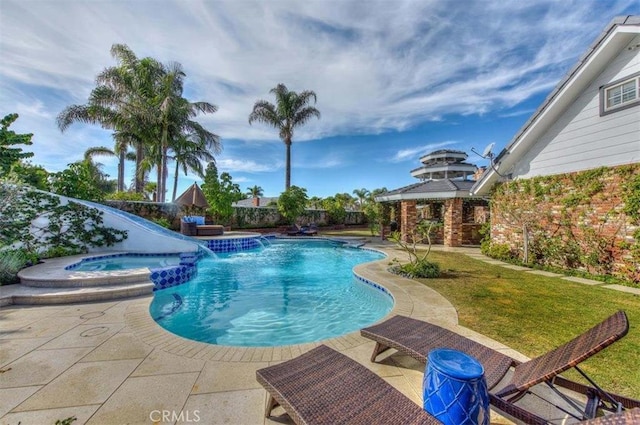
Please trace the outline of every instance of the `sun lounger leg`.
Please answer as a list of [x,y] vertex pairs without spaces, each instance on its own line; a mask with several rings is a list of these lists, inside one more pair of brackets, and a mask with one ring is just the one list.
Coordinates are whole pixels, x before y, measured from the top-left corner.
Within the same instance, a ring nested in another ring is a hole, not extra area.
[[271,415],[272,410],[278,406],[280,405],[270,393],[269,395],[266,408],[265,415],[266,418],[270,417]]
[[376,357],[383,352],[389,349],[391,347],[382,344],[378,342],[376,342],[376,346],[374,348],[371,358],[371,362],[375,362]]

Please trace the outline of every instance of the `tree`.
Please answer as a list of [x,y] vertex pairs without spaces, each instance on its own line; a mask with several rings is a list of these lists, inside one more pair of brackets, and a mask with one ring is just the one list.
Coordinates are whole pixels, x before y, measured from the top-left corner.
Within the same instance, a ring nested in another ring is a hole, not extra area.
[[113,192],[117,187],[117,183],[108,179],[109,175],[103,172],[101,163],[94,162],[94,157],[99,156],[110,156],[114,157],[117,156],[113,151],[105,147],[99,146],[101,147],[92,147],[87,149],[84,153],[84,157],[83,161],[86,165],[86,167],[92,176],[92,180],[96,182],[97,185],[105,194]]
[[251,197],[254,198],[258,198],[262,196],[263,196],[263,188],[259,186],[255,185],[252,187],[248,187],[247,190],[246,194]]
[[215,163],[210,162],[207,167],[203,184],[202,185],[202,190],[210,207],[208,211],[213,217],[216,222],[226,222],[233,214],[233,209],[232,204],[238,200],[242,199],[242,193],[238,184],[234,184],[229,173],[222,173],[219,178]]
[[380,229],[381,223],[385,220],[383,204],[376,202],[375,197],[383,193],[387,193],[387,189],[383,187],[384,188],[376,189],[367,193],[362,210],[367,220],[372,236],[374,236]]
[[312,196],[314,197],[309,198],[308,202],[308,206],[311,208],[316,209],[320,209],[322,206],[322,198],[316,196]]
[[177,193],[178,179],[180,169],[181,167],[185,175],[190,171],[194,173],[200,178],[204,178],[204,170],[202,165],[202,161],[215,162],[215,158],[209,151],[210,146],[206,140],[198,139],[192,141],[189,137],[181,136],[173,146],[175,165],[174,186],[173,188],[172,201],[175,201]]
[[37,189],[45,191],[49,191],[49,183],[48,181],[49,173],[43,166],[35,165],[28,161],[18,161],[12,165],[8,176],[15,179],[20,182]]
[[100,177],[95,174],[93,169],[84,161],[68,164],[68,168],[60,172],[52,174],[51,190],[55,193],[65,196],[80,199],[99,202],[103,200],[105,194],[101,187],[102,182]]
[[13,131],[8,129],[11,124],[17,120],[18,114],[13,113],[5,116],[0,122],[0,176],[6,175],[9,172],[12,165],[20,160],[32,157],[34,153],[28,152],[23,152],[21,147],[11,147],[17,145],[31,145],[33,134],[17,134]]
[[[107,68],[100,73],[96,79],[98,86],[92,90],[87,105],[70,105],[58,115],[58,125],[62,132],[73,122],[100,124],[103,128],[112,130],[116,146],[114,150],[119,155],[118,191],[124,190],[124,164],[129,146],[134,146],[136,153],[135,191],[142,194],[147,174],[153,166],[157,166],[158,178],[157,200],[163,202],[166,194],[167,164],[170,150],[188,140],[194,143],[201,143],[215,153],[220,151],[219,138],[191,119],[200,112],[215,112],[218,108],[206,102],[190,102],[182,96],[185,73],[178,62],[165,65],[152,58],[139,59],[126,45],[114,44],[111,49],[111,54],[118,62],[117,66]],[[146,161],[147,156],[153,157]]]
[[323,199],[322,204],[323,208],[327,211],[328,217],[328,221],[333,224],[344,224],[347,215],[344,201],[339,195],[341,194],[336,194],[336,196],[328,197]]
[[361,189],[356,189],[352,192],[358,199],[358,206],[360,210],[362,210],[365,202],[370,193],[367,189],[363,188]]
[[[150,96],[161,69],[158,62],[150,58],[139,60],[133,52],[126,45],[114,44],[111,49],[111,54],[118,62],[118,66],[105,68],[96,78],[97,86],[91,91],[87,105],[72,105],[64,109],[57,117],[58,126],[63,133],[73,122],[78,122],[101,125],[103,128],[113,130],[115,149],[119,156],[118,175],[118,191],[124,190],[124,165],[128,146],[134,146],[136,150],[136,177],[140,175],[140,164],[143,159],[143,146],[153,132],[150,127],[155,118],[151,108]],[[142,191],[142,181],[137,179],[135,186],[136,191]]]
[[[218,107],[207,102],[190,102],[182,97],[185,74],[180,63],[173,63],[161,66],[163,70],[158,87],[158,92],[154,102],[158,108],[158,126],[161,135],[160,144],[160,162],[158,166],[158,200],[164,203],[166,190],[168,150],[192,141],[197,147],[190,151],[202,153],[209,149],[218,154],[221,150],[219,136],[207,130],[198,123],[192,120],[198,113],[215,113]],[[211,161],[213,157],[208,153],[204,156],[200,155],[201,160]]]
[[294,133],[294,129],[303,125],[313,117],[320,118],[320,111],[314,107],[309,105],[313,98],[314,105],[317,101],[315,91],[306,90],[299,93],[293,91],[289,91],[284,84],[279,84],[269,92],[276,95],[276,105],[264,100],[259,100],[255,102],[253,110],[249,116],[249,123],[251,124],[255,121],[269,125],[279,130],[279,136],[286,146],[285,173],[285,190],[290,188],[291,184],[291,146]]
[[281,216],[291,224],[293,224],[297,218],[301,216],[304,212],[308,201],[306,189],[293,185],[282,193],[278,199],[277,208]]

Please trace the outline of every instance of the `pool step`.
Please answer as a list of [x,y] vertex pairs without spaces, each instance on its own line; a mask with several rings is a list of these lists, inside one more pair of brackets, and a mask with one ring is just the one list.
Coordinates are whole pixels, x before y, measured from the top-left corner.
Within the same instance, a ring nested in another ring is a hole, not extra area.
[[69,288],[58,288],[30,287],[19,284],[0,287],[0,306],[12,304],[23,305],[63,304],[70,303],[103,301],[133,297],[145,295],[151,295],[154,287],[153,283],[147,279],[147,281],[115,285],[90,286]]
[[75,273],[72,271],[66,272],[64,276],[49,276],[33,273],[25,273],[30,269],[24,269],[19,275],[21,284],[25,286],[43,288],[72,288],[95,287],[121,285],[148,281],[151,273],[149,269],[142,269],[133,271],[128,269],[126,272],[97,272],[93,273],[89,272]]

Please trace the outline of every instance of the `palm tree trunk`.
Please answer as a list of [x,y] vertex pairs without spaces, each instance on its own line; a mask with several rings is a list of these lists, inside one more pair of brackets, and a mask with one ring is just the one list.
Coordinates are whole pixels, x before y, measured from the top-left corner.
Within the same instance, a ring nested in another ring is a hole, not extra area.
[[165,202],[166,200],[167,185],[168,169],[167,153],[168,149],[167,146],[163,146],[162,156],[161,160],[162,170],[162,191],[161,202]]
[[285,168],[286,166],[285,186],[285,190],[288,190],[290,188],[291,172],[291,139],[287,139],[285,140],[286,150],[286,163]]
[[156,165],[157,171],[156,169],[157,173],[156,196],[156,202],[163,202],[162,199],[161,195],[162,191],[162,172],[161,161],[159,161]]
[[124,190],[124,169],[126,157],[126,151],[122,148],[119,153],[118,173],[117,184],[117,191],[119,192],[123,192]]
[[136,159],[135,182],[135,193],[144,193],[144,175],[142,169],[142,162],[144,158],[144,149],[142,143],[138,142],[136,145]]
[[172,202],[174,202],[176,198],[177,190],[178,179],[179,169],[179,162],[176,158],[176,167],[174,179],[173,193],[172,196]]

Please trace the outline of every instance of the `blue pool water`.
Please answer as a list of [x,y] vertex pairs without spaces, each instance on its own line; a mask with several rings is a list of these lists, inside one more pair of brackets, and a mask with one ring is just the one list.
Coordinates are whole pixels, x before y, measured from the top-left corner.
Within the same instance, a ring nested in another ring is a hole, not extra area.
[[202,259],[198,264],[198,277],[183,285],[156,291],[150,309],[151,315],[162,327],[175,334],[194,340],[222,345],[263,347],[305,343],[343,335],[374,323],[390,312],[394,302],[389,294],[355,279],[352,270],[355,265],[380,259],[385,256],[376,252],[344,247],[332,241],[277,241],[262,249],[237,253],[219,254],[217,259]]
[[83,271],[112,271],[145,268],[158,268],[180,264],[180,258],[178,254],[174,255],[148,255],[126,254],[124,255],[105,256],[96,259],[92,258],[85,259],[77,263],[65,267],[66,270]]

